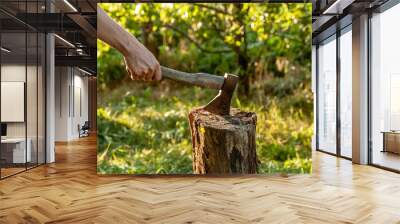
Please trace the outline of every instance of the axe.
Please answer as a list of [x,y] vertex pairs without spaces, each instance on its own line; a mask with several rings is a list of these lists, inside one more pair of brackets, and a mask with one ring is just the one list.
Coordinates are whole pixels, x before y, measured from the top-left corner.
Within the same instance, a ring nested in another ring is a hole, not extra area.
[[230,111],[230,105],[232,96],[238,81],[238,76],[231,74],[225,74],[224,77],[205,73],[188,73],[176,70],[161,66],[161,72],[163,77],[185,83],[202,87],[210,88],[219,90],[218,95],[206,105],[202,108],[211,113],[221,115],[229,115]]

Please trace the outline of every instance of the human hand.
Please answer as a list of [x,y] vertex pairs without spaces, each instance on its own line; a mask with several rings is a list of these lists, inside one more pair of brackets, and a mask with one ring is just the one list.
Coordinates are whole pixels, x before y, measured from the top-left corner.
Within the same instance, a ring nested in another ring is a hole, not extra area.
[[124,57],[126,69],[130,76],[132,80],[154,81],[158,81],[162,79],[161,71],[161,67],[159,63],[152,53],[143,45],[135,39],[134,39],[130,45],[129,49],[124,53]]

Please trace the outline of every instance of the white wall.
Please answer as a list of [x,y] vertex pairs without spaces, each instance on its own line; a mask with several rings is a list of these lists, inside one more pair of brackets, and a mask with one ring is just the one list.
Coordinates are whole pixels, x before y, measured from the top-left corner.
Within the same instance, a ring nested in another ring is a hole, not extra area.
[[66,67],[56,67],[55,70],[55,141],[68,141],[68,115],[69,117],[68,110],[69,107],[68,102],[69,98],[68,94],[68,90],[70,81],[68,74],[69,69]]
[[73,116],[71,127],[72,125],[71,135],[75,137],[78,137],[79,133],[78,132],[78,127],[77,129],[78,124],[83,125],[85,121],[88,121],[88,78],[85,76],[81,76],[85,74],[76,69],[74,71],[74,83],[73,81],[74,90],[72,98],[74,99],[74,107],[72,111]]
[[1,67],[1,75],[2,80],[0,81],[20,81],[25,82],[25,70],[26,68],[24,63],[24,65],[10,64],[3,64]]
[[[11,64],[5,64],[1,66],[1,81],[5,82],[12,81],[25,82],[26,68],[29,75],[33,70],[36,74],[36,67],[32,66],[25,67],[25,65]],[[10,137],[25,137],[25,122],[7,122],[7,135]],[[29,99],[27,99],[28,103],[33,101],[30,97],[36,98],[36,89],[32,89],[28,88],[27,95]],[[36,114],[27,113],[28,121],[36,120]],[[32,84],[30,80],[30,84],[36,85],[36,81]],[[32,94],[29,90],[35,91]],[[2,110],[6,110],[8,108],[2,108]],[[32,114],[34,117],[31,117]],[[31,127],[32,125],[27,126]],[[36,103],[35,106],[36,108]]]
[[69,67],[56,67],[56,75],[55,108],[56,129],[55,136],[55,141],[68,141],[79,138],[78,124],[82,126],[88,119],[88,79],[82,72],[75,68]]
[[[25,65],[11,64],[7,64],[9,65],[2,65],[1,68],[1,81],[18,81],[25,82],[25,76],[26,72],[25,69],[26,69]],[[23,122],[7,122],[7,136],[10,137],[25,137],[25,123]],[[0,109],[4,110],[7,108],[2,108]]]
[[[1,84],[1,122],[24,122],[25,120],[24,116],[25,106],[25,82],[8,82],[2,81]],[[33,108],[36,108],[36,105],[33,105]]]

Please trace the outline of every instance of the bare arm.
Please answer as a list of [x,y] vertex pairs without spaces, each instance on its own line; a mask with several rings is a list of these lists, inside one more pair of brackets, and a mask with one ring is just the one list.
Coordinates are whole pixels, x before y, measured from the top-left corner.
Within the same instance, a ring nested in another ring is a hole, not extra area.
[[128,32],[111,18],[98,6],[97,9],[97,34],[98,38],[111,46],[123,54],[124,56],[126,67],[127,70],[132,79],[149,81],[154,80],[161,80],[161,71],[159,63],[152,53],[144,46],[132,35]]

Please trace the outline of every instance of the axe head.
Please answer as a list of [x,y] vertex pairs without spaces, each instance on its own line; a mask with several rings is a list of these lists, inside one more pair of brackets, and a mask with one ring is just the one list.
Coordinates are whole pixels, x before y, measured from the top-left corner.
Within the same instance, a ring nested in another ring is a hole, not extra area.
[[204,105],[203,109],[211,113],[217,114],[220,115],[229,115],[230,113],[230,109],[231,99],[236,86],[238,81],[238,76],[230,74],[225,74],[224,77],[224,82],[217,96],[205,106]]

